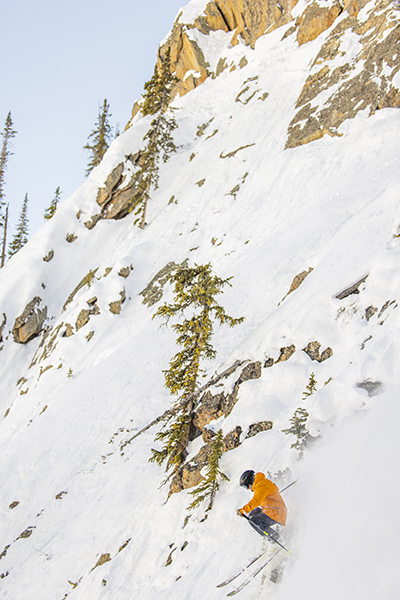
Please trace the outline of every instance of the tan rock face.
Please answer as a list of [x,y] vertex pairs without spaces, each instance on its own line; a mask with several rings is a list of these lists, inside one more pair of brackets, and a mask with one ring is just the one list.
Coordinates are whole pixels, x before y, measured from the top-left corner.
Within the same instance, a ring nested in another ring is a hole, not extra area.
[[[167,49],[171,49],[171,61],[174,66],[173,71],[179,80],[175,92],[182,96],[200,85],[211,75],[210,66],[197,42],[193,38],[190,32],[194,29],[206,35],[213,31],[221,30],[227,32],[232,32],[232,45],[238,44],[240,36],[246,44],[253,47],[258,38],[268,32],[292,21],[291,10],[297,4],[298,0],[214,0],[207,4],[203,14],[196,18],[194,23],[181,23],[178,18],[168,39],[159,50],[157,62],[159,67],[164,59]],[[132,118],[140,111],[140,102],[136,102],[132,110]]]
[[35,297],[27,304],[22,314],[16,318],[12,331],[13,336],[15,343],[25,344],[35,337],[39,335],[42,330],[44,322],[47,316],[47,307],[41,308],[40,306],[42,301],[40,297]]
[[297,40],[300,46],[301,45],[317,38],[320,34],[331,26],[344,9],[342,7],[337,0],[330,8],[326,7],[322,7],[318,4],[316,2],[307,7],[300,19],[297,34]]
[[[393,83],[393,79],[400,68],[400,37],[398,31],[398,13],[391,0],[377,0],[369,3],[371,7],[361,20],[357,16],[359,10],[367,4],[366,0],[359,0],[347,4],[348,16],[339,22],[329,35],[315,59],[313,65],[314,73],[310,74],[305,83],[296,105],[299,110],[289,125],[286,148],[292,148],[322,137],[326,134],[333,136],[341,135],[338,130],[340,126],[345,120],[355,117],[360,110],[368,109],[370,115],[383,108],[394,108],[400,106],[400,93]],[[342,43],[345,34],[348,40],[351,35],[358,43],[359,51],[353,55],[349,55]],[[327,99],[327,93],[331,88],[333,93]],[[334,68],[331,64],[335,59]]]

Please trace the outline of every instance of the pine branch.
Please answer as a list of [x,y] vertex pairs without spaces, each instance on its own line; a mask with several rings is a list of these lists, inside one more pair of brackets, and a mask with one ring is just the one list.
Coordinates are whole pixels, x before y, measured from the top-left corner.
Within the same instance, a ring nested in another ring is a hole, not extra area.
[[132,442],[136,438],[155,425],[171,417],[178,412],[189,402],[194,400],[207,389],[217,383],[220,379],[229,377],[235,370],[247,361],[243,361],[237,360],[233,365],[220,374],[217,374],[205,384],[180,402],[175,406],[167,410],[144,427],[128,440],[121,444],[121,449]]

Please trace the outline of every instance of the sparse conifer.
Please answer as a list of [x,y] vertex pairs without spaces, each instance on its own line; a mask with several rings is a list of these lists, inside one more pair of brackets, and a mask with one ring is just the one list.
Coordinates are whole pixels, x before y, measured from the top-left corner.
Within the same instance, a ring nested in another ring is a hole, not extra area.
[[112,135],[112,129],[108,118],[112,116],[109,112],[110,107],[106,99],[103,100],[103,106],[99,109],[97,122],[95,128],[88,137],[88,142],[85,144],[84,149],[89,150],[91,154],[85,175],[89,175],[94,168],[99,165],[103,157],[109,146]]
[[15,254],[27,243],[28,239],[28,196],[26,193],[23,203],[20,215],[19,221],[16,228],[16,232],[9,246],[9,258]]
[[[303,408],[300,407],[295,410],[294,414],[290,420],[291,426],[290,428],[282,430],[285,434],[293,434],[297,439],[290,447],[299,451],[299,458],[303,457],[304,450],[315,438],[311,436],[306,427],[306,422],[310,414]],[[315,379],[315,374],[311,373],[308,384],[305,391],[303,393],[302,399],[304,400],[313,394],[316,390],[317,383]]]
[[45,210],[44,217],[45,220],[49,220],[55,214],[58,203],[60,200],[61,196],[61,192],[60,187],[57,187],[55,191],[55,195],[48,208]]
[[10,149],[10,143],[11,139],[15,136],[17,132],[13,128],[13,124],[11,114],[11,112],[9,112],[6,119],[4,129],[2,134],[3,140],[2,148],[0,158],[0,226],[3,227],[4,225],[4,218],[3,211],[5,204],[4,198],[5,198],[4,188],[5,180],[5,174],[7,163],[9,156],[13,154]]
[[161,464],[167,460],[167,471],[173,464],[176,468],[184,461],[193,417],[194,401],[182,402],[196,390],[199,378],[203,372],[200,365],[202,359],[212,360],[217,355],[211,343],[214,322],[227,323],[232,327],[243,322],[243,318],[236,319],[226,314],[224,308],[217,303],[216,296],[222,292],[225,285],[230,285],[230,279],[221,279],[213,274],[211,264],[191,267],[183,266],[179,267],[171,278],[175,285],[175,296],[173,304],[165,304],[159,308],[153,317],[163,317],[167,324],[171,317],[184,316],[183,322],[171,326],[178,333],[177,342],[183,349],[171,359],[169,369],[164,372],[165,384],[172,395],[181,395],[176,405],[180,405],[180,409],[168,417],[163,429],[156,436],[155,440],[163,442],[162,451],[154,450],[151,460]]
[[151,189],[157,189],[159,181],[159,164],[162,159],[165,164],[172,153],[176,151],[176,147],[171,133],[178,127],[171,108],[167,114],[168,105],[171,101],[173,86],[178,80],[171,72],[171,64],[170,49],[168,49],[163,63],[160,68],[155,67],[153,77],[145,84],[144,101],[142,109],[143,116],[154,115],[154,118],[147,133],[144,138],[147,144],[143,151],[141,158],[141,167],[138,179],[139,183],[137,195],[138,200],[136,213],[138,217],[135,222],[143,229],[145,225],[146,213]]
[[209,455],[204,479],[195,490],[191,491],[190,494],[195,498],[187,509],[192,510],[202,503],[208,501],[206,512],[210,511],[213,506],[215,496],[219,488],[219,482],[222,480],[229,481],[229,478],[219,469],[219,465],[223,452],[223,432],[221,428],[214,437],[211,454]]

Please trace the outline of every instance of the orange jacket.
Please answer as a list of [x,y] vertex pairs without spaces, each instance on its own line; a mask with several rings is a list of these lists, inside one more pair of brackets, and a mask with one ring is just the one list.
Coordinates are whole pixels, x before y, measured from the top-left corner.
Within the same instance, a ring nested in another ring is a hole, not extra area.
[[259,506],[264,513],[282,525],[286,525],[287,515],[287,508],[280,494],[277,486],[271,481],[267,479],[263,473],[260,472],[255,474],[254,484],[251,489],[254,493],[253,499],[240,510],[243,512],[248,513]]

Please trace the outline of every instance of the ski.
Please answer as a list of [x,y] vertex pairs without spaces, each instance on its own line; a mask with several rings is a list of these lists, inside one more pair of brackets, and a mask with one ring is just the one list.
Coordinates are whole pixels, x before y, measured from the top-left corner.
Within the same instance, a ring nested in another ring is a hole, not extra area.
[[253,573],[237,588],[227,594],[228,597],[234,596],[238,593],[245,587],[264,569],[275,557],[281,550],[283,548],[275,548],[273,551],[272,557],[271,555],[265,563],[264,563]]
[[244,567],[232,577],[217,585],[216,587],[219,588],[226,586],[237,578],[245,571],[249,568],[257,561],[268,552],[269,548],[267,548]]

